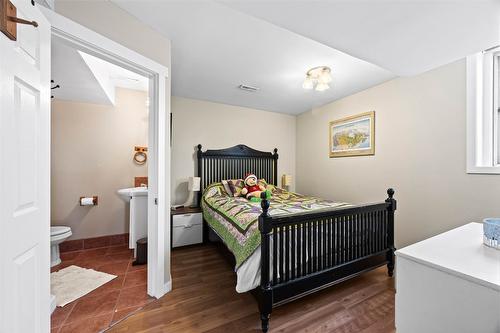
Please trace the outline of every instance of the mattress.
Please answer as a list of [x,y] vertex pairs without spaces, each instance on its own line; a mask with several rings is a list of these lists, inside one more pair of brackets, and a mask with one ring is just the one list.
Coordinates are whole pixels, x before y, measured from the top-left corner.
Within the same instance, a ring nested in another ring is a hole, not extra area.
[[[237,274],[237,282],[236,291],[245,292],[255,288],[260,284],[260,233],[258,229],[258,218],[262,212],[260,203],[251,202],[242,197],[234,197],[227,194],[222,184],[216,182],[205,189],[202,200],[203,215],[210,228],[219,236],[236,260],[235,270]],[[287,191],[271,185],[267,185],[272,194],[270,201],[269,215],[276,216],[294,214],[327,209],[347,207],[348,203],[331,201]]]

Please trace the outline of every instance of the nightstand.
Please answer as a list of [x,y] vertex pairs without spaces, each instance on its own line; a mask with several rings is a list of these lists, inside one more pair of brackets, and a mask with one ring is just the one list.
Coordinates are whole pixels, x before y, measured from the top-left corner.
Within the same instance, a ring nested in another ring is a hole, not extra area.
[[193,208],[189,207],[185,207],[174,210],[171,210],[171,242],[172,248],[189,245],[201,243],[203,242],[203,221],[201,208],[197,207]]

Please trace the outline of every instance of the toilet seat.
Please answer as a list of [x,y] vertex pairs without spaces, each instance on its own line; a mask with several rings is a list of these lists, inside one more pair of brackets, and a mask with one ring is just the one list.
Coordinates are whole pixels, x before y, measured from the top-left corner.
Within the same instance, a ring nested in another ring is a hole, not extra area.
[[65,234],[69,232],[71,232],[71,228],[66,226],[51,226],[51,231],[50,229],[51,235],[50,233],[51,237],[57,236]]

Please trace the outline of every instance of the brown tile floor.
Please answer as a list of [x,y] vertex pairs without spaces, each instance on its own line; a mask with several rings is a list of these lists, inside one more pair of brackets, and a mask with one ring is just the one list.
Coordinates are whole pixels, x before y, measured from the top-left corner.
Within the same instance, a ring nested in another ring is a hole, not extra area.
[[116,246],[61,253],[62,264],[51,268],[52,272],[71,265],[75,265],[117,275],[115,279],[88,294],[61,308],[57,307],[51,317],[51,333],[64,333],[68,332],[79,333],[93,333],[102,331],[122,319],[141,308],[153,299],[147,295],[147,272],[146,265],[132,266],[134,252],[125,245]]

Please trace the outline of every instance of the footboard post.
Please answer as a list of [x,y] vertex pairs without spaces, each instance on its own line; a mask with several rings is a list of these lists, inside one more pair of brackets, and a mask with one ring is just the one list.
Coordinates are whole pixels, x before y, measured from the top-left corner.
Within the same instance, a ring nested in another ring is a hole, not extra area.
[[269,325],[269,320],[272,309],[273,298],[272,293],[273,293],[270,281],[270,251],[270,234],[272,230],[272,223],[268,211],[270,203],[263,192],[261,196],[262,202],[261,200],[262,213],[259,217],[259,228],[261,235],[261,280],[260,289],[259,308],[261,316],[262,330],[264,333],[268,331]]
[[395,250],[394,241],[394,212],[396,209],[396,200],[392,198],[395,192],[392,188],[387,189],[388,198],[384,201],[388,204],[387,208],[388,214],[388,225],[387,234],[388,248],[387,257],[388,265],[387,263],[388,274],[391,278],[393,276],[394,268],[394,259],[395,261],[394,254]]

